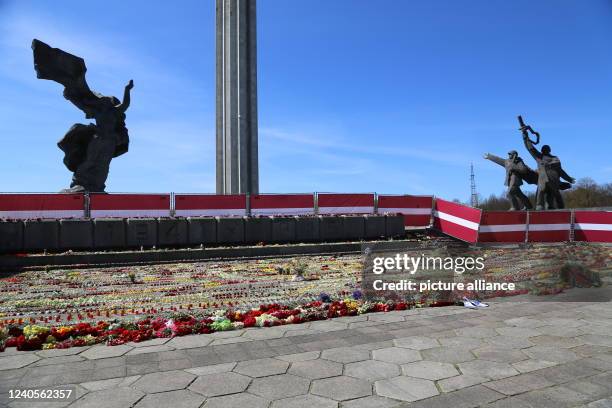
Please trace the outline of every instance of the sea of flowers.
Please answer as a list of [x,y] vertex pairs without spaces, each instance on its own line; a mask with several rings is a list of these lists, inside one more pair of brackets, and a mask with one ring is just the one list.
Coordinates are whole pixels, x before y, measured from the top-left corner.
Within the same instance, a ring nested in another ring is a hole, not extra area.
[[35,270],[0,277],[0,349],[15,347],[22,350],[71,347],[105,342],[111,345],[163,336],[167,337],[195,333],[205,333],[242,327],[297,323],[321,318],[335,312],[342,305],[362,307],[361,300],[352,296],[358,292],[361,269],[361,257],[357,255],[346,255],[227,261],[120,267]]
[[15,347],[19,350],[59,349],[105,343],[109,345],[117,345],[129,342],[138,342],[155,338],[165,338],[195,334],[202,334],[253,327],[268,327],[314,321],[343,316],[351,316],[374,312],[385,312],[393,310],[404,310],[417,305],[400,302],[363,302],[359,291],[355,291],[351,297],[341,300],[332,300],[326,293],[319,296],[323,299],[300,305],[263,304],[249,310],[220,309],[210,314],[200,312],[190,313],[172,313],[165,316],[148,316],[133,320],[101,320],[97,322],[84,322],[71,325],[51,326],[10,324],[0,328],[0,352],[7,347]]
[[[360,288],[362,261],[361,255],[342,255],[168,264],[119,267],[35,270],[0,276],[0,352],[7,347],[15,347],[19,350],[30,350],[73,347],[104,343],[111,345],[142,341],[153,338],[222,331],[258,326],[262,327],[299,323],[336,317],[428,306],[445,306],[464,294],[456,293],[444,300],[437,298],[435,293],[424,293],[421,297],[373,302],[364,301]],[[552,261],[560,256],[550,249],[532,259],[516,259],[516,253],[502,249],[489,250],[490,266],[484,277],[499,281],[513,281],[522,285],[513,293],[478,293],[477,297],[503,296],[530,293],[548,294],[561,292],[564,286],[557,278],[559,265]]]
[[347,256],[315,256],[309,257],[205,262],[98,268],[56,269],[27,271],[0,278],[0,326],[21,321],[43,325],[95,321],[104,318],[108,319],[136,317],[171,312],[189,312],[228,308],[250,309],[264,303],[274,303],[285,304],[291,300],[303,304],[317,299],[320,293],[327,293],[333,297],[344,297],[357,289],[361,271],[361,258],[357,255]]

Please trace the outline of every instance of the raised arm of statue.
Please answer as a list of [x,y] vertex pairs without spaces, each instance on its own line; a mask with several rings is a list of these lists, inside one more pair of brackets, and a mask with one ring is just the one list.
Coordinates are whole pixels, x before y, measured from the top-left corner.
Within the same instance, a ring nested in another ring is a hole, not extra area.
[[122,103],[118,106],[118,109],[125,113],[129,107],[130,103],[130,92],[134,85],[133,80],[130,80],[128,84],[125,86],[124,95]]
[[542,158],[542,154],[534,147],[532,142],[529,138],[527,133],[525,131],[523,134],[523,138],[526,149],[527,149],[534,159],[538,160]]
[[486,153],[483,157],[486,159],[491,161],[503,167],[505,167],[505,160],[498,156],[488,153]]

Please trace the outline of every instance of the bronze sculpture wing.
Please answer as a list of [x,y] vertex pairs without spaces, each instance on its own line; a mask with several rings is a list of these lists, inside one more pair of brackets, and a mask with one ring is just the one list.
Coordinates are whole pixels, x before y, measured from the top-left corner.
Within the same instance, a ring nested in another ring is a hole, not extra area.
[[69,100],[78,108],[87,114],[92,110],[89,108],[90,104],[95,103],[97,97],[90,89],[85,79],[86,67],[83,59],[57,48],[53,48],[40,40],[34,39],[32,43],[32,47],[34,59],[34,68],[37,74],[37,78],[51,80],[60,83],[65,87],[64,96]]

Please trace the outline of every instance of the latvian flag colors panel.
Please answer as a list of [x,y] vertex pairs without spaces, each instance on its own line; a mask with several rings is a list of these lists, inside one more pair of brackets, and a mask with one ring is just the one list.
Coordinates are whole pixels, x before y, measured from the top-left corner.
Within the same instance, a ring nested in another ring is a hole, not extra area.
[[574,221],[574,237],[575,241],[599,242],[612,243],[612,212],[608,211],[576,211]]
[[84,197],[82,194],[0,194],[0,219],[39,219],[80,218],[85,217]]
[[407,227],[426,227],[430,225],[433,200],[433,196],[410,196],[406,195],[400,196],[378,195],[378,214],[404,214],[404,225]]
[[250,197],[250,207],[252,215],[314,215],[314,198],[313,194],[289,194],[285,195],[279,194],[272,194],[268,195],[254,195]]
[[181,195],[177,194],[175,197],[175,214],[180,217],[195,216],[246,216],[246,195],[186,195],[188,194]]
[[468,242],[476,242],[478,238],[478,232],[481,215],[481,211],[477,209],[459,204],[439,199],[436,199],[434,214],[434,227],[446,234]]
[[478,242],[506,242],[510,243],[517,242],[525,242],[527,227],[527,213],[520,211],[513,212],[499,211],[485,211],[482,215],[478,238]]
[[318,196],[318,204],[319,214],[374,214],[374,194],[341,194],[319,193]]
[[123,217],[170,217],[170,194],[90,194],[90,214],[92,218]]
[[529,212],[528,242],[562,242],[570,240],[571,220],[571,212],[567,211],[550,211],[542,212],[537,211],[533,212]]

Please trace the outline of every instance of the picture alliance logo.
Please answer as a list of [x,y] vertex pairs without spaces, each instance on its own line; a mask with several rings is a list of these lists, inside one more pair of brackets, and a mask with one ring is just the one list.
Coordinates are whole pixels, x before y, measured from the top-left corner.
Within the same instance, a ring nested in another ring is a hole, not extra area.
[[373,265],[372,272],[377,275],[379,275],[387,271],[394,271],[398,272],[402,271],[414,274],[418,271],[451,271],[457,274],[462,274],[467,271],[482,271],[485,267],[484,263],[485,257],[444,257],[438,256],[434,257],[422,255],[417,257],[398,253],[393,256],[379,257],[373,258],[372,265]]

